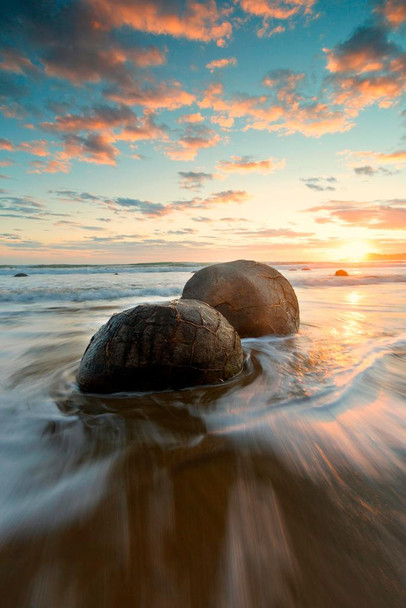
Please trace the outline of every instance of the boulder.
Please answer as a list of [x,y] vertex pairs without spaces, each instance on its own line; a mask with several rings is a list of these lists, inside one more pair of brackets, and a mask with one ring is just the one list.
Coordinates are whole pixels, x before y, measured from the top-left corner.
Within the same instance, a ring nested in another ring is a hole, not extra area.
[[335,276],[348,276],[348,272],[342,269],[340,269],[335,272]]
[[204,303],[193,300],[177,300],[166,302],[143,304],[115,315],[94,335],[82,358],[77,375],[78,386],[85,392],[111,393],[120,391],[159,390],[218,383],[230,379],[242,370],[243,354],[240,338],[235,330],[220,313]]
[[183,299],[194,299],[203,301],[221,312],[242,337],[256,337],[269,334],[285,335],[297,332],[299,328],[299,307],[296,295],[290,283],[280,272],[266,264],[247,260],[238,260],[231,262],[216,264],[203,268],[187,281],[182,294]]
[[21,272],[19,273],[17,273],[13,276],[16,277],[26,277],[30,276],[25,273]]

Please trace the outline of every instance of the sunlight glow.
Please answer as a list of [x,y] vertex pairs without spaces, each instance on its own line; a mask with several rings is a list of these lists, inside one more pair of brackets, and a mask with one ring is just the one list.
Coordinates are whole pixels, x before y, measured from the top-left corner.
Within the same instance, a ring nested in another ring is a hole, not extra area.
[[364,260],[366,256],[370,249],[368,245],[365,241],[359,240],[353,240],[348,242],[338,250],[339,260],[346,260],[356,262]]

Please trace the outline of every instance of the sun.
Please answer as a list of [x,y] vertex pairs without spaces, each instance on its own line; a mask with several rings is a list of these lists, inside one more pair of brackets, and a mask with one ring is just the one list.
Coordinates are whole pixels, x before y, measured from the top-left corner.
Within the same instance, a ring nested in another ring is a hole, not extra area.
[[369,250],[368,244],[364,241],[355,239],[350,241],[338,249],[338,258],[342,260],[349,261],[358,262],[364,260]]

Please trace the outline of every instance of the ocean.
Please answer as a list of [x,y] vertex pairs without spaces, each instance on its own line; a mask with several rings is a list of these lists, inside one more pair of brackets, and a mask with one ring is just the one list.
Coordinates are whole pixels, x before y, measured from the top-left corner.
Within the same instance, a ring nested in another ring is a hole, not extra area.
[[[245,361],[243,373],[225,384],[154,393],[123,393],[105,396],[81,394],[74,380],[79,361],[92,335],[113,314],[142,302],[173,299],[181,295],[183,285],[202,264],[170,263],[99,266],[0,266],[0,312],[1,334],[0,371],[1,420],[0,429],[0,583],[2,608],[114,608],[141,607],[196,608],[393,608],[406,606],[406,469],[406,262],[345,264],[349,277],[334,277],[338,264],[300,263],[271,263],[292,283],[300,304],[301,332],[285,337],[268,336],[243,340]],[[29,277],[14,278],[16,272],[26,272]]]

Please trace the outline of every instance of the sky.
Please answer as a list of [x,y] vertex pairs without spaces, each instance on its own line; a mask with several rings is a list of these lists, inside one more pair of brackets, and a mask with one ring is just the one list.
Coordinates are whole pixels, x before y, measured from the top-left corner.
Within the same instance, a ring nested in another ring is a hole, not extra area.
[[266,261],[330,261],[362,259],[367,252],[390,254],[406,252],[406,4],[405,0],[195,0],[2,0],[0,7],[0,263],[129,263],[163,261],[223,261],[244,258]]

